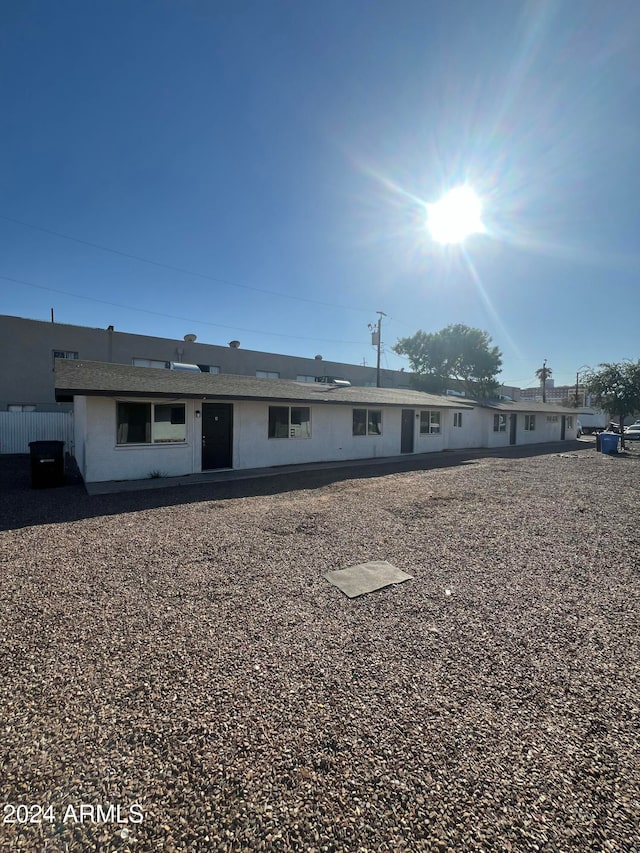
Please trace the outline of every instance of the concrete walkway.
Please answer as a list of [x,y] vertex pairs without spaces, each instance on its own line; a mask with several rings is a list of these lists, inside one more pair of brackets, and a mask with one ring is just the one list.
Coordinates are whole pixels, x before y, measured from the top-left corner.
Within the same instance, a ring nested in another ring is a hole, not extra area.
[[484,448],[434,452],[419,454],[407,454],[391,457],[323,462],[261,468],[211,471],[187,476],[150,478],[135,480],[109,481],[85,484],[88,495],[96,495],[175,487],[189,486],[212,483],[222,483],[310,472],[344,469],[363,470],[373,467],[387,466],[391,468],[405,466],[409,469],[440,467],[446,459],[446,464],[454,464],[477,458],[490,456],[499,457],[515,457],[588,448],[592,441],[581,439],[548,444],[511,446],[490,449]]
[[434,456],[433,452],[428,454],[415,454],[384,458],[327,462],[245,469],[223,469],[184,476],[151,478],[140,480],[113,481],[84,484],[88,494],[92,495],[182,486],[190,486],[208,483],[220,483],[278,476],[306,472],[345,468],[367,467],[373,465],[388,464],[392,465],[400,462],[415,461],[420,458]]

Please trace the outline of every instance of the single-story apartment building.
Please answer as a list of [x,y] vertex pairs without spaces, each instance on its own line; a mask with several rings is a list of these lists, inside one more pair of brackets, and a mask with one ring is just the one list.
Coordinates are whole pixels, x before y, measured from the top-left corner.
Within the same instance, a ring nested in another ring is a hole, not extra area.
[[74,403],[74,455],[85,482],[144,479],[153,475],[180,476],[218,469],[246,469],[315,462],[380,458],[464,448],[493,447],[554,441],[576,437],[576,422],[571,410],[552,404],[471,401],[465,398],[433,395],[411,390],[347,386],[151,368],[75,360],[55,359],[55,392],[57,401]]

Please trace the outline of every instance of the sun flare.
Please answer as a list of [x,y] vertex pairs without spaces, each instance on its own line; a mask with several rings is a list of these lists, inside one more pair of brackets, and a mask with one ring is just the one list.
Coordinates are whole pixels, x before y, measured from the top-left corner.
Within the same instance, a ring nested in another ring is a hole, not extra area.
[[482,202],[473,189],[464,185],[449,190],[437,203],[427,205],[428,211],[427,226],[432,238],[439,243],[448,244],[462,243],[469,235],[476,233],[485,233],[486,229],[482,221]]

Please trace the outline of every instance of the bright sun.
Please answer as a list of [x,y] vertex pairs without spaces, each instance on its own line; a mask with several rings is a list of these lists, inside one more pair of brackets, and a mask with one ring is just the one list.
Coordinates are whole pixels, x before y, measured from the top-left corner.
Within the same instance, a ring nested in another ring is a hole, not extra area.
[[470,187],[464,185],[452,189],[443,196],[441,200],[434,204],[427,204],[428,212],[427,226],[432,237],[435,241],[445,244],[454,244],[463,242],[470,235],[476,233],[484,233],[486,230],[481,218],[482,212],[482,204],[478,196]]

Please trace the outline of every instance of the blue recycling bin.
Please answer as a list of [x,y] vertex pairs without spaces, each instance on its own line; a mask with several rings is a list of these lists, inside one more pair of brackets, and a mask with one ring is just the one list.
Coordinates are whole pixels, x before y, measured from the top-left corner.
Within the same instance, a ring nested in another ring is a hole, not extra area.
[[616,433],[602,433],[600,436],[600,449],[603,454],[616,454],[618,451],[618,446],[620,438]]

